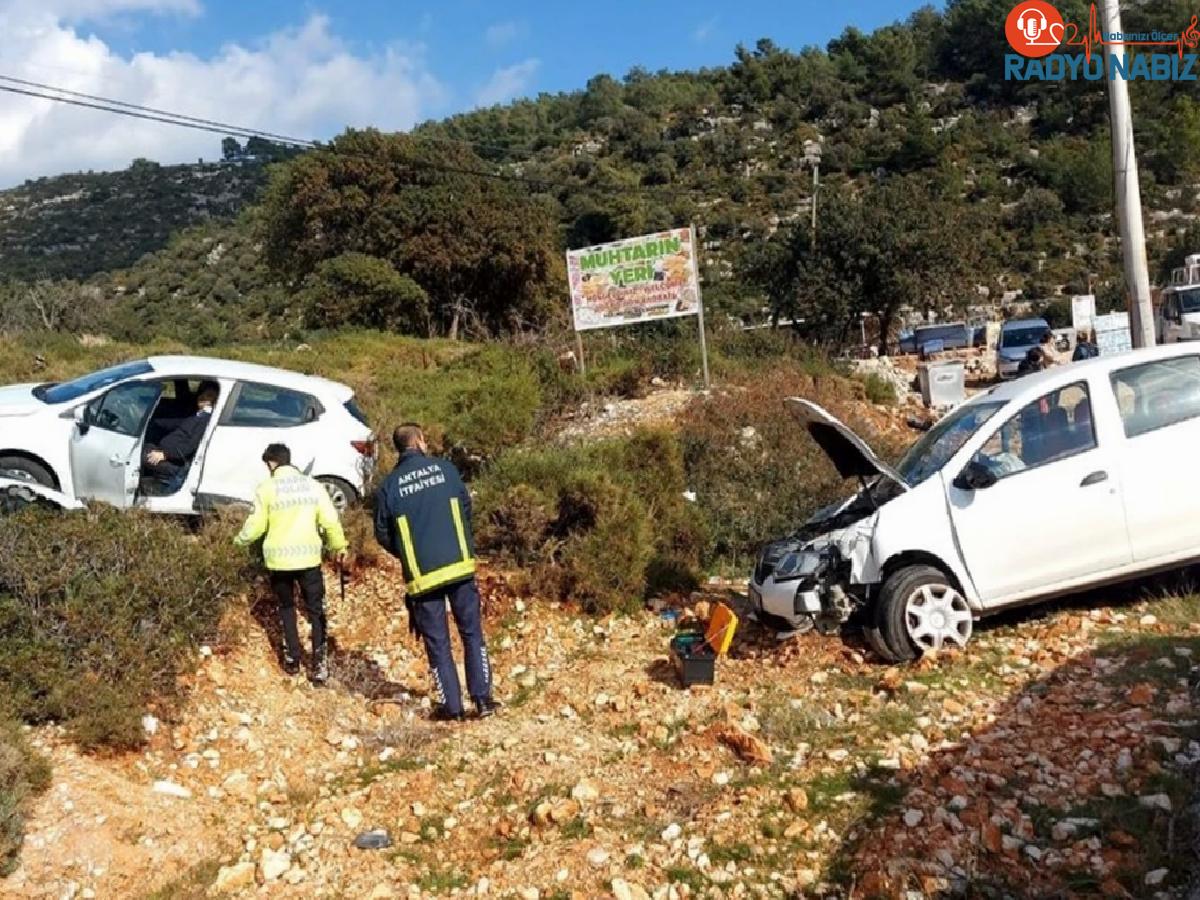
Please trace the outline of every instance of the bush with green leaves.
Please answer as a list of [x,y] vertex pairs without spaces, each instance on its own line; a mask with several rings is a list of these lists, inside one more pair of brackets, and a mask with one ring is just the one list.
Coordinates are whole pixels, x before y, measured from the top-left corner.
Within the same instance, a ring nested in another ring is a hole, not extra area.
[[697,494],[697,505],[710,526],[712,562],[744,569],[762,543],[794,530],[815,510],[849,491],[785,399],[794,396],[815,400],[865,436],[884,456],[894,456],[900,451],[894,439],[881,439],[848,402],[866,392],[861,384],[801,364],[777,365],[764,375],[749,377],[693,401],[682,417],[680,434],[689,486]]
[[50,770],[46,760],[30,747],[18,723],[0,713],[0,878],[6,877],[15,870],[24,835],[25,818],[31,801],[39,793],[45,790],[49,783]]
[[582,447],[515,450],[500,457],[479,478],[476,524],[481,549],[528,572],[542,595],[577,602],[586,610],[598,614],[636,609],[649,594],[694,586],[696,572],[707,542],[702,521],[684,497],[686,488],[681,450],[672,433],[646,429],[627,439],[616,439]]
[[178,696],[176,680],[203,641],[215,641],[226,604],[245,584],[246,555],[232,547],[233,521],[215,520],[194,534],[173,521],[138,512],[125,513],[102,505],[87,512],[63,513],[32,509],[0,520],[0,689],[13,713],[32,723],[51,721],[64,723],[83,747],[133,748],[143,741],[141,719],[151,704],[163,718],[170,716]]

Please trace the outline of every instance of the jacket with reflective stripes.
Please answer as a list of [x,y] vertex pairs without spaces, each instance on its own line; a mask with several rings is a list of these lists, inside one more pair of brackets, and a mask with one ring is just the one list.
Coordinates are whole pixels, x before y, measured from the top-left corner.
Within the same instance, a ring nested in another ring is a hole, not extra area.
[[450,462],[412,450],[405,453],[377,492],[374,525],[377,541],[401,563],[409,596],[416,597],[471,577],[475,571],[474,543],[471,527],[471,499],[459,473]]
[[265,535],[263,554],[266,567],[273,571],[297,571],[321,566],[323,541],[333,553],[346,549],[347,543],[337,512],[325,488],[318,482],[290,466],[280,466],[269,479],[261,483],[256,490],[253,510],[234,542],[240,546],[251,544]]

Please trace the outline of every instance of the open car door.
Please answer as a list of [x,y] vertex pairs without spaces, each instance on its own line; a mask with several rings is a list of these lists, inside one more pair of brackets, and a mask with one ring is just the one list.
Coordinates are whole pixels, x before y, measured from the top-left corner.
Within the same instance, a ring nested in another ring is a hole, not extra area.
[[98,500],[120,508],[132,507],[138,487],[145,427],[160,395],[160,382],[130,381],[118,385],[75,411],[76,425],[70,441],[70,461],[75,496],[84,500]]

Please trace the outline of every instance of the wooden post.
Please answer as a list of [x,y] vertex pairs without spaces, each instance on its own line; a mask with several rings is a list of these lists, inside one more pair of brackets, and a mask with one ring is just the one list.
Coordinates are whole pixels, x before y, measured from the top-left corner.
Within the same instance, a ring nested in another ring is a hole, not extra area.
[[698,306],[698,323],[700,344],[702,356],[702,364],[704,387],[706,391],[711,389],[706,339],[703,301],[698,268],[698,246],[696,230],[694,224],[690,226],[691,234],[692,268],[696,285]]

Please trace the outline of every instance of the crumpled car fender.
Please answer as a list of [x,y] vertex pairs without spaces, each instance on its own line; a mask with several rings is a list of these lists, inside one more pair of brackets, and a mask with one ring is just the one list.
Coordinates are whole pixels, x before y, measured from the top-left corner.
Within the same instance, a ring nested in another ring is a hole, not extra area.
[[11,512],[28,505],[41,504],[64,510],[81,510],[86,508],[85,504],[75,498],[56,490],[32,482],[0,476],[0,512]]

